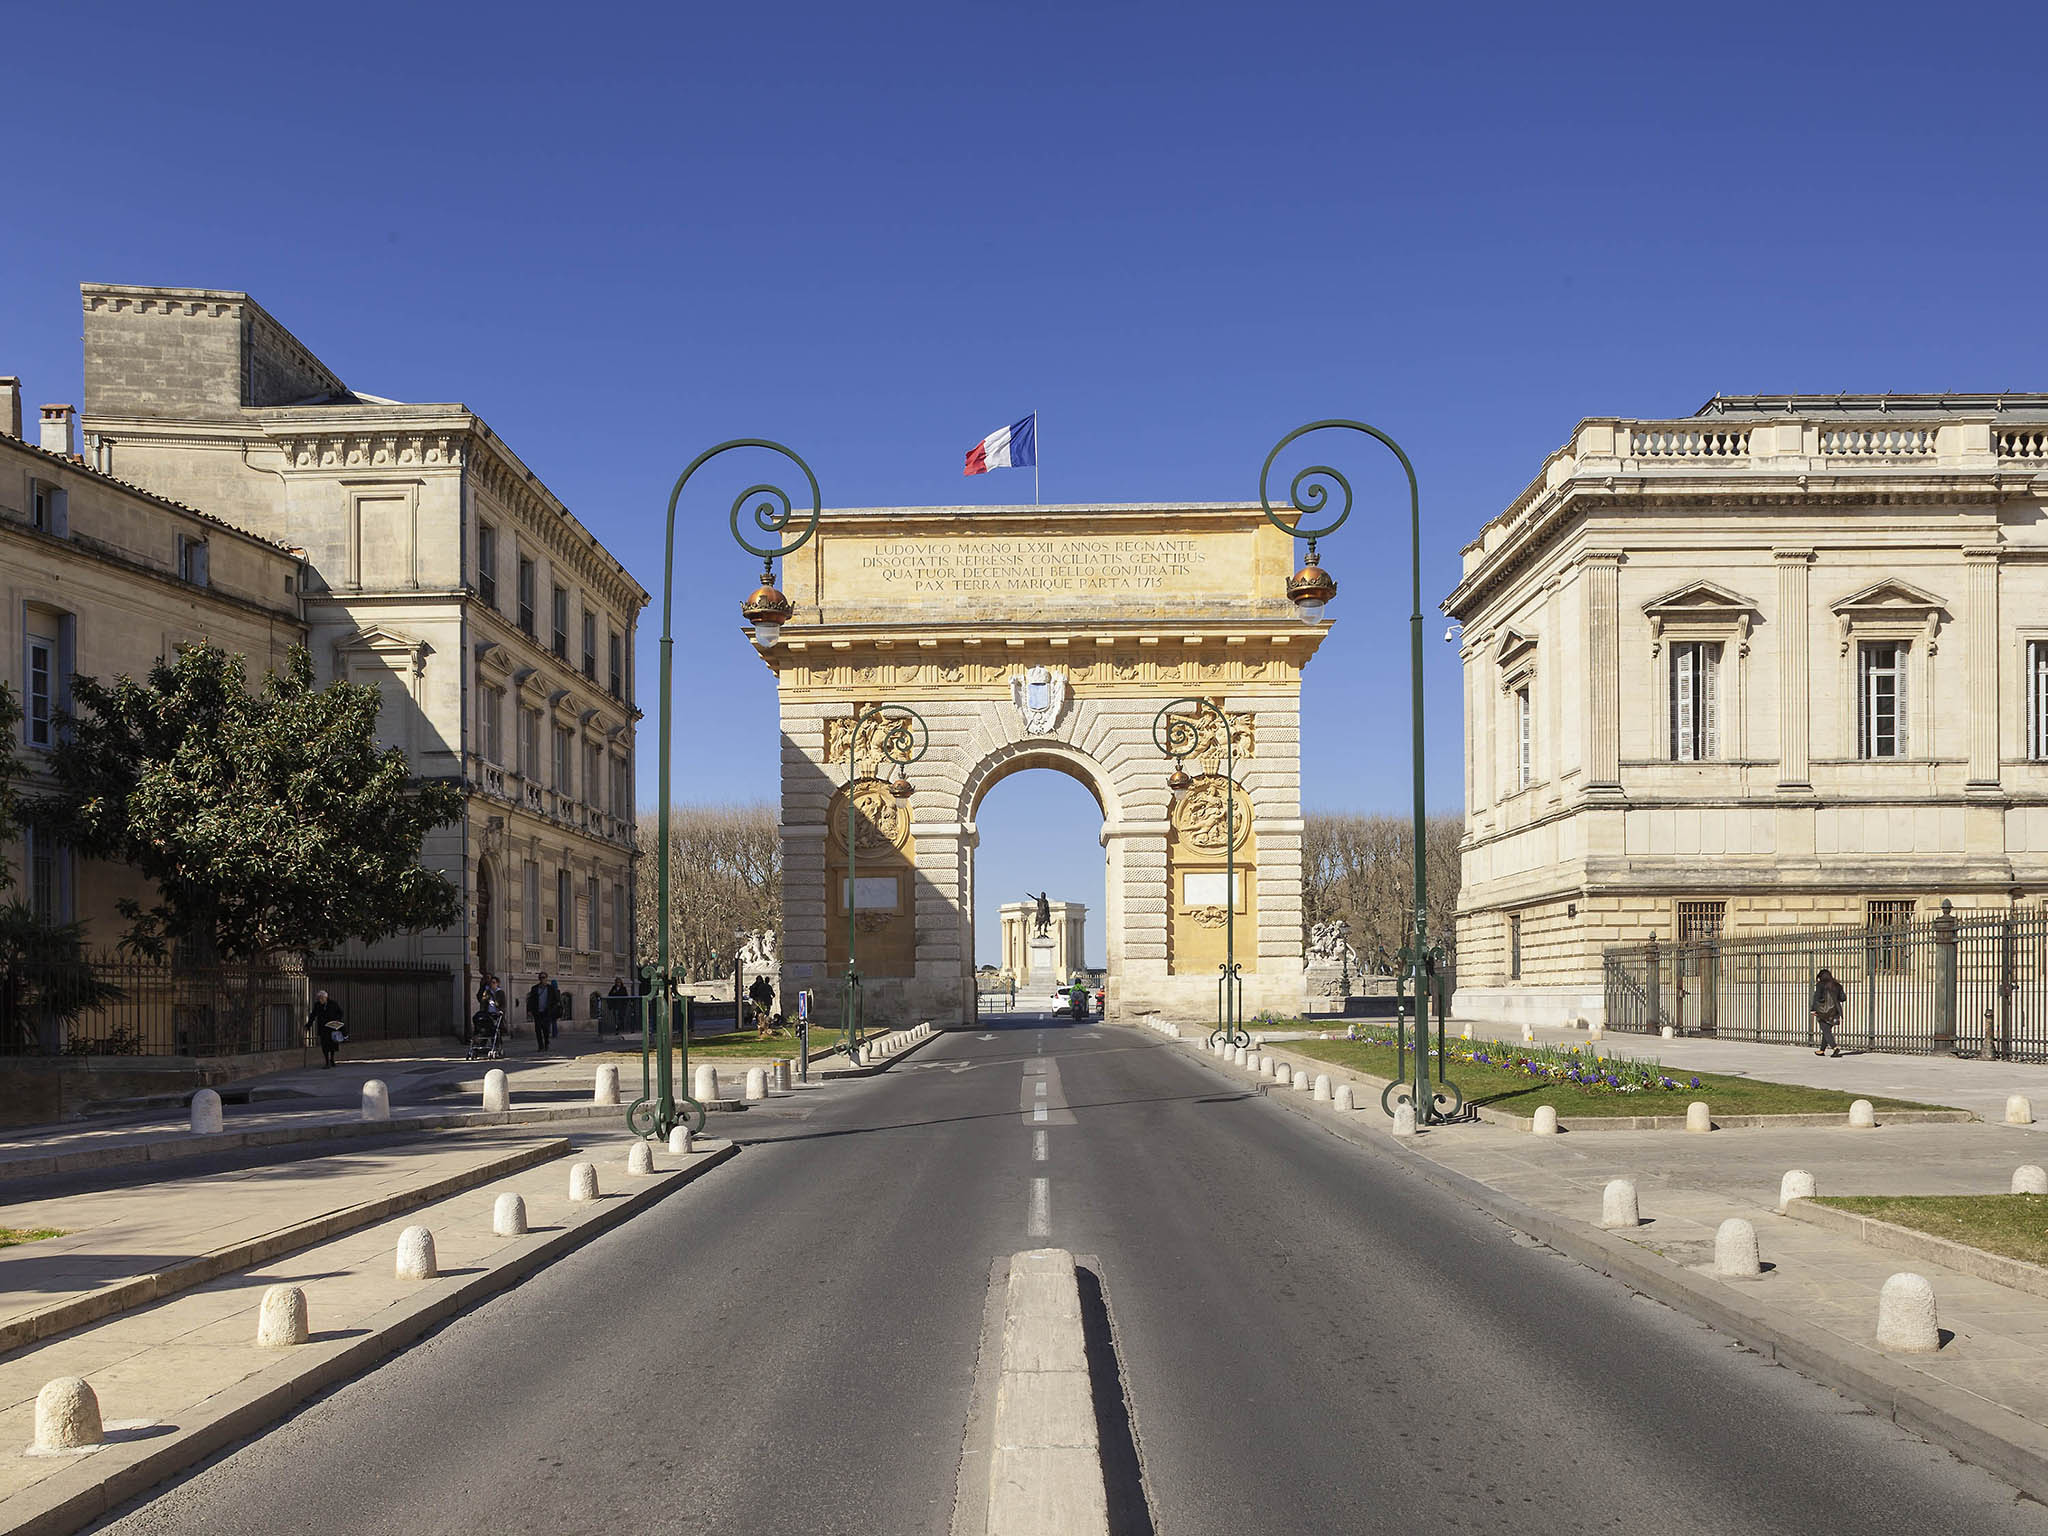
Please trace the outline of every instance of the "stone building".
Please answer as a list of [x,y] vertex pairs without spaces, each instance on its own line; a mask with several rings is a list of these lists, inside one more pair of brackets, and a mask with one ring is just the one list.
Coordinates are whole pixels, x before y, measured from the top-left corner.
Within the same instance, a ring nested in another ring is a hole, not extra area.
[[1443,607],[1464,628],[1467,830],[1458,918],[1458,1011],[1471,1018],[1513,1021],[1600,1015],[1602,951],[1606,945],[1929,916],[1937,902],[1997,907],[2048,879],[2048,395],[1716,397],[1690,419],[1642,421],[1590,418],[1464,552],[1462,579]]
[[[42,766],[55,739],[56,716],[69,707],[72,676],[141,675],[185,644],[209,642],[246,655],[255,673],[279,665],[305,633],[301,610],[304,565],[295,551],[98,471],[76,454],[77,421],[71,404],[42,406],[38,445],[23,440],[21,383],[0,377],[0,586],[6,614],[0,657],[22,710],[16,749],[29,795],[50,787]],[[53,922],[84,921],[89,944],[110,950],[128,926],[115,907],[121,899],[153,900],[153,888],[130,867],[80,859],[31,828],[3,853],[16,880],[7,897],[26,901],[38,916]]]
[[1068,983],[1074,975],[1085,971],[1085,942],[1086,904],[1065,901],[1047,901],[1047,925],[1042,935],[1036,927],[1036,902],[1007,902],[1000,907],[1002,970],[1021,987],[1047,989]]
[[458,928],[386,941],[372,957],[447,965],[460,984],[449,1003],[451,1027],[462,1017],[480,971],[500,973],[516,997],[541,968],[560,977],[577,1017],[633,963],[634,635],[647,593],[476,414],[459,403],[403,403],[355,391],[246,294],[211,290],[84,284],[85,424],[99,462],[124,477],[305,552],[304,620],[318,675],[376,685],[384,694],[380,733],[408,753],[420,776],[458,778],[470,791],[463,820],[430,836],[425,860],[460,883],[465,903]]

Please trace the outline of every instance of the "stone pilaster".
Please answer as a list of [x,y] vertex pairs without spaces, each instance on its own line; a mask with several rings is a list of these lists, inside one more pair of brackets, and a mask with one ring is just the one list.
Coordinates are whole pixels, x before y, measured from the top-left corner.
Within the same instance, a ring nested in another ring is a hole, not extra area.
[[1593,551],[1584,556],[1590,750],[1587,781],[1589,793],[1618,793],[1621,787],[1619,719],[1620,699],[1620,674],[1619,551]]
[[1969,744],[1968,788],[1973,789],[1997,789],[2000,781],[1999,599],[1999,547],[1987,546],[1963,549],[1968,577],[1966,619],[1968,628]]
[[1814,552],[1810,549],[1780,549],[1772,551],[1778,572],[1777,636],[1779,712],[1779,787],[1782,791],[1811,789],[1811,725],[1809,579]]

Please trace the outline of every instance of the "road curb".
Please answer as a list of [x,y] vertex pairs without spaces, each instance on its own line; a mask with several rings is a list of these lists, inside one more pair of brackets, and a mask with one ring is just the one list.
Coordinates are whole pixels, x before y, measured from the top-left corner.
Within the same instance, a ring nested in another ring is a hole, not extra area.
[[241,1269],[254,1267],[301,1249],[565,1155],[572,1149],[568,1139],[553,1139],[454,1174],[302,1221],[241,1243],[207,1252],[169,1267],[45,1307],[0,1326],[0,1357],[53,1335],[153,1303]]
[[[1298,1107],[1303,1118],[1374,1154],[1389,1157],[1427,1181],[1581,1264],[1700,1321],[1751,1349],[1855,1400],[1924,1439],[1992,1473],[2037,1500],[2048,1502],[2048,1430],[1972,1393],[1922,1381],[1874,1348],[1851,1355],[1836,1337],[1759,1299],[1753,1290],[1733,1297],[1726,1288],[1667,1261],[1653,1259],[1632,1243],[1546,1212],[1435,1162],[1425,1152],[1314,1112],[1306,1101]],[[1293,1110],[1290,1095],[1264,1095]],[[1235,1082],[1217,1066],[1210,1067],[1216,1076]]]
[[1937,1262],[1966,1274],[2038,1296],[2048,1297],[2048,1269],[1909,1227],[1799,1198],[1788,1202],[1782,1213],[1790,1218],[1849,1235],[1869,1245]]
[[[361,1375],[445,1321],[515,1284],[634,1216],[738,1154],[738,1145],[729,1143],[690,1167],[674,1170],[633,1193],[605,1201],[577,1223],[513,1252],[508,1259],[435,1294],[390,1310],[400,1315],[361,1337],[337,1342],[317,1359],[286,1360],[199,1405],[195,1412],[210,1414],[205,1422],[145,1444],[150,1448],[133,1461],[97,1477],[93,1463],[103,1463],[110,1450],[81,1458],[74,1467],[0,1502],[0,1527],[13,1536],[66,1536],[231,1445],[268,1427],[299,1403]],[[315,1351],[320,1346],[302,1345],[294,1353]]]
[[[822,1069],[813,1064],[812,1076],[819,1079],[838,1080],[877,1076],[916,1053],[948,1032],[945,1028],[934,1024],[932,1033],[914,1041],[893,1055],[878,1063],[834,1069]],[[842,1054],[841,1050],[835,1049],[831,1054]]]

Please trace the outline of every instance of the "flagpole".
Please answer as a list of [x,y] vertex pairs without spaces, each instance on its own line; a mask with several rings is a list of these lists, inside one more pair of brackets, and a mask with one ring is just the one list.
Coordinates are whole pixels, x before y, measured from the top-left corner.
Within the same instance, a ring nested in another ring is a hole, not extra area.
[[1032,414],[1034,443],[1034,506],[1043,505],[1040,498],[1039,465],[1039,415],[1035,407]]

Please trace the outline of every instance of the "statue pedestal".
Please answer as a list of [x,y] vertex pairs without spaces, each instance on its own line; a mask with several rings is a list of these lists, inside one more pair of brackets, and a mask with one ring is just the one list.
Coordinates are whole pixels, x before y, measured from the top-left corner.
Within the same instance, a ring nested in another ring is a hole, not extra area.
[[1050,935],[1031,937],[1027,947],[1029,965],[1021,985],[1032,990],[1050,990],[1062,981],[1055,942]]
[[1311,1013],[1339,1014],[1343,1012],[1345,1004],[1344,967],[1341,963],[1328,963],[1312,960],[1304,968],[1304,1010]]

